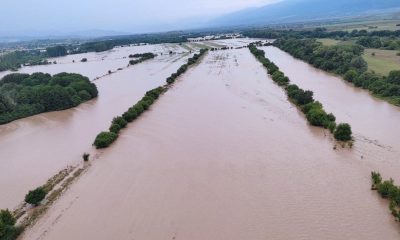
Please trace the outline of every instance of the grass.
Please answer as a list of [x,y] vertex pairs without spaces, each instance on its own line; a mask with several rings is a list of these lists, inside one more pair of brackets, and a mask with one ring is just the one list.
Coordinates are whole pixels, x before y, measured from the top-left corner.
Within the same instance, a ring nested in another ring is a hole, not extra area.
[[[369,49],[368,49],[366,49],[363,56],[366,61],[368,64],[368,69],[369,71],[373,71],[378,74],[384,75],[388,75],[390,71],[395,70],[399,70],[400,68],[400,56],[397,56],[398,51],[392,50]],[[375,53],[375,56],[372,55],[372,53]]]
[[322,43],[323,45],[328,46],[332,46],[337,45],[342,41],[333,39],[325,38],[319,38],[321,39],[317,39],[317,41]]
[[356,20],[352,21],[333,24],[327,24],[322,27],[326,27],[329,31],[334,31],[341,30],[345,31],[360,30],[374,31],[383,30],[389,30],[391,31],[400,30],[400,26],[395,26],[400,22],[397,20],[363,20],[359,21]]
[[339,40],[328,38],[320,38],[316,41],[321,42],[324,46],[328,46],[343,45],[350,45],[355,44],[355,41],[353,40],[349,40],[345,41]]

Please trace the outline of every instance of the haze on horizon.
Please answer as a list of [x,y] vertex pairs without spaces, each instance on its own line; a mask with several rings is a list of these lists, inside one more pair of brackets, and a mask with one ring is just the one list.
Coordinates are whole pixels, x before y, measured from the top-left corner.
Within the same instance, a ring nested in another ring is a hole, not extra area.
[[141,0],[117,0],[111,1],[99,0],[87,0],[83,1],[73,0],[39,0],[35,1],[25,0],[18,1],[12,0],[4,0],[1,5],[0,14],[0,35],[5,36],[19,35],[62,34],[74,32],[94,30],[102,30],[131,33],[156,31],[177,30],[185,28],[204,26],[207,21],[215,17],[231,12],[247,8],[260,6],[275,2],[278,0],[194,0],[189,1],[185,0],[149,0],[145,1]]

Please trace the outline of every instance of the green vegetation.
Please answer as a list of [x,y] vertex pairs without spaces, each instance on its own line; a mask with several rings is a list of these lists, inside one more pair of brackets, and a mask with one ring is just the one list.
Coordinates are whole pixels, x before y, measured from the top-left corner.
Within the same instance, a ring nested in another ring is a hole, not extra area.
[[320,38],[316,40],[321,43],[325,46],[334,46],[339,44],[340,43],[342,42],[339,40],[327,38]]
[[86,162],[89,160],[90,154],[88,153],[84,153],[82,156],[83,160]]
[[343,141],[348,141],[352,139],[352,132],[351,128],[349,124],[343,123],[345,124],[339,124],[336,128],[334,133],[334,137],[338,140]]
[[263,50],[259,50],[254,44],[250,44],[249,48],[252,53],[267,69],[273,80],[279,85],[285,88],[287,95],[292,102],[299,106],[303,113],[305,114],[308,121],[311,125],[316,126],[322,127],[329,130],[333,133],[336,140],[343,141],[349,141],[352,139],[351,134],[351,129],[349,124],[340,124],[336,127],[336,118],[332,113],[328,114],[323,108],[322,104],[314,100],[312,91],[306,91],[300,88],[296,85],[290,83],[289,79],[279,69],[275,64],[265,57],[265,53]]
[[94,144],[98,149],[102,148],[106,148],[109,146],[117,139],[118,135],[112,132],[100,132],[96,137]]
[[374,73],[367,71],[367,64],[362,57],[364,50],[360,45],[349,45],[325,46],[313,39],[297,39],[291,38],[289,39],[280,39],[274,43],[276,46],[296,57],[305,61],[320,69],[337,74],[342,75],[346,81],[353,83],[357,87],[367,89],[376,96],[386,99],[393,104],[400,105],[400,80],[399,71],[390,71],[388,77],[383,77]]
[[46,58],[52,57],[56,57],[63,56],[67,55],[67,50],[65,46],[54,46],[52,47],[47,47],[45,52],[41,52],[40,50],[32,50],[14,51],[0,56],[0,71],[11,70],[15,71],[21,67],[22,65],[27,66],[39,65],[43,65],[52,64]]
[[380,174],[381,173],[373,172],[371,174],[372,181],[372,185],[371,189],[376,191],[380,194],[382,198],[388,199],[390,201],[389,208],[392,214],[398,222],[399,220],[400,222],[400,187],[395,185],[393,179],[382,181],[382,178]]
[[48,57],[58,57],[67,55],[67,49],[63,46],[55,46],[53,47],[48,47],[46,48],[46,52]]
[[109,132],[102,132],[98,134],[95,140],[94,144],[98,149],[102,148],[106,148],[112,144],[118,137],[120,130],[126,127],[128,123],[133,121],[138,117],[153,104],[166,89],[163,87],[159,87],[147,92],[143,98],[137,103],[126,111],[122,116],[114,118],[109,129]]
[[137,58],[139,59],[134,59],[129,61],[129,64],[132,65],[138,64],[142,62],[156,57],[156,55],[150,52],[148,53],[139,54],[129,55],[129,58]]
[[18,119],[45,112],[62,110],[77,106],[82,103],[98,96],[98,92],[96,86],[90,82],[88,78],[78,74],[60,73],[52,76],[44,73],[24,74],[15,73],[5,76],[0,81],[0,124],[4,124]]
[[[108,132],[102,132],[98,134],[93,145],[97,148],[106,148],[112,144],[118,137],[121,130],[126,127],[128,123],[132,122],[137,119],[140,115],[150,108],[151,105],[159,98],[161,94],[168,90],[168,86],[161,86],[146,92],[142,99],[130,108],[120,116],[116,117],[113,119]],[[199,54],[194,54],[193,58],[189,58],[187,63],[181,66],[176,72],[166,79],[167,85],[171,85],[179,76],[186,72],[189,66],[195,64],[200,58],[203,55],[209,50],[206,49],[201,49]],[[155,55],[145,54],[149,57],[154,57]],[[134,57],[134,55],[131,56]]]
[[207,49],[201,49],[199,54],[194,54],[194,56],[188,59],[188,60],[187,64],[182,65],[177,71],[177,72],[172,74],[171,76],[167,78],[167,84],[171,84],[174,83],[177,78],[181,75],[187,71],[188,67],[196,63],[200,58],[202,56],[209,50]]
[[50,63],[44,58],[47,56],[43,55],[40,51],[34,50],[30,50],[32,51],[16,51],[8,53],[4,55],[0,55],[0,71],[11,70],[15,71],[21,67],[23,65],[45,65]]
[[16,222],[16,220],[9,210],[7,209],[5,210],[0,210],[0,240],[13,240],[17,238],[21,231],[21,229],[15,226]]
[[381,75],[386,76],[390,73],[390,71],[396,70],[400,69],[400,56],[399,56],[397,51],[396,50],[392,50],[370,49],[365,49],[363,56],[368,65],[368,69],[370,72],[374,72]]
[[145,34],[126,36],[118,36],[111,40],[105,39],[99,39],[96,41],[85,43],[79,46],[78,50],[74,50],[73,53],[96,52],[100,52],[110,50],[117,46],[121,46],[133,44],[150,44],[173,43],[179,43],[186,42],[189,34],[186,34],[182,32],[169,32],[165,33]]
[[40,203],[45,197],[47,193],[42,187],[39,187],[34,190],[30,191],[29,192],[25,197],[25,202],[36,206],[40,204]]

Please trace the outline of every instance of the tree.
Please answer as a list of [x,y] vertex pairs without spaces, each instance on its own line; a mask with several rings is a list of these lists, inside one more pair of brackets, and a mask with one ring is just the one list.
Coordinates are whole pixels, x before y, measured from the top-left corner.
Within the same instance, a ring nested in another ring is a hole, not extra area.
[[67,55],[67,49],[63,46],[53,46],[55,47],[50,47],[46,48],[47,55],[50,57],[56,57],[63,56]]
[[112,132],[102,132],[98,134],[95,140],[94,145],[95,145],[97,149],[106,148],[109,146],[117,139],[118,135]]
[[29,192],[25,197],[25,202],[32,204],[36,206],[40,204],[40,203],[45,197],[47,193],[46,192],[42,187],[39,187],[34,190],[30,191]]
[[16,222],[16,220],[8,209],[4,210],[0,210],[0,223],[4,224],[5,225],[11,225],[11,226],[15,224]]
[[390,72],[388,77],[387,80],[389,83],[396,84],[400,85],[400,70],[395,70]]
[[352,138],[352,131],[350,125],[346,123],[343,123],[338,125],[334,133],[334,136],[336,140],[343,141],[350,141]]

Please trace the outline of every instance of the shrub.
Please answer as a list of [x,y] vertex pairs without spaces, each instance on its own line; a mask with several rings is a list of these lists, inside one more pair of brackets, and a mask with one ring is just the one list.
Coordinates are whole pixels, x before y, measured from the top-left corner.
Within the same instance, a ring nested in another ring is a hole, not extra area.
[[336,140],[343,141],[350,141],[352,138],[352,131],[350,125],[346,123],[343,123],[338,125],[334,133],[334,136]]
[[95,145],[97,149],[105,148],[112,144],[116,139],[117,139],[118,135],[112,132],[102,132],[98,134],[95,140],[94,145]]
[[13,226],[16,222],[16,220],[8,209],[4,210],[1,210],[0,213],[0,223],[2,223],[4,225],[8,225]]
[[131,122],[136,119],[138,115],[135,109],[133,108],[131,108],[121,116],[128,122]]
[[83,58],[82,57],[81,62],[87,62],[88,61],[87,58]]
[[127,125],[127,121],[122,117],[115,117],[112,122],[113,125],[119,125],[120,129],[125,128]]
[[116,124],[112,124],[109,129],[110,132],[117,134],[119,133],[121,129],[120,125]]
[[326,123],[328,120],[327,114],[321,109],[314,108],[309,111],[306,116],[311,125],[316,126],[320,126],[324,127]]
[[89,160],[89,158],[90,154],[86,153],[85,152],[82,156],[82,157],[85,162]]
[[46,192],[42,187],[39,187],[34,190],[30,191],[29,192],[25,197],[25,202],[36,206],[40,204],[40,203],[45,197],[47,193]]
[[382,182],[382,178],[380,174],[381,173],[375,172],[371,172],[371,176],[373,183],[374,184],[376,185],[381,183]]

